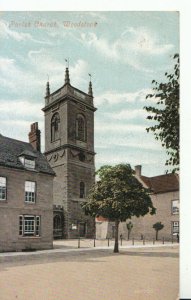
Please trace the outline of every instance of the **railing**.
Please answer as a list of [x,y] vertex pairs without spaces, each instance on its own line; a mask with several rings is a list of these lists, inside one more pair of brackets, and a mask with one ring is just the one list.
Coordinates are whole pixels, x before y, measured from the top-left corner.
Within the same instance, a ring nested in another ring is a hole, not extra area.
[[[79,239],[63,240],[60,242],[63,243],[63,246],[70,246],[73,248],[101,248],[113,247],[115,242],[114,238],[100,239],[100,240],[95,238],[91,239],[84,238],[82,237],[77,238]],[[133,236],[132,238],[128,240],[123,238],[120,238],[118,242],[119,242],[119,247],[123,247],[123,248],[127,247],[138,246],[150,246],[154,245],[156,246],[167,245],[171,245],[174,243],[178,243],[177,239],[175,237],[173,238],[163,238],[156,240],[155,238],[151,239],[147,239],[144,237],[141,239],[135,239]]]

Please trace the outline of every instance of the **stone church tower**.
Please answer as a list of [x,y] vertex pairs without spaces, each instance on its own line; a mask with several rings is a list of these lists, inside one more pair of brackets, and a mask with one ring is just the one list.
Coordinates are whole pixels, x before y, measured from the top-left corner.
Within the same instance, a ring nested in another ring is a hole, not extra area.
[[43,109],[45,117],[45,156],[56,174],[53,187],[54,205],[54,238],[72,238],[80,236],[91,237],[94,235],[94,221],[92,217],[85,216],[81,208],[80,203],[86,200],[86,196],[95,179],[94,148],[94,113],[96,110],[93,103],[92,83],[89,81],[89,89],[88,93],[83,92],[74,87],[70,84],[69,69],[66,67],[65,78],[65,82],[63,86],[54,92],[50,93],[49,81],[47,83],[45,101],[45,106]]

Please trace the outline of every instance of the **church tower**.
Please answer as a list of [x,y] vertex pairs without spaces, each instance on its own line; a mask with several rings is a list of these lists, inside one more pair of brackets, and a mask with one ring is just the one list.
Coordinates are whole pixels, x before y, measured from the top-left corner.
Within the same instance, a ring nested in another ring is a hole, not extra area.
[[47,81],[44,112],[45,118],[45,156],[56,174],[53,185],[54,205],[54,238],[74,238],[79,236],[90,237],[94,236],[94,219],[88,216],[85,216],[80,206],[81,202],[86,201],[86,197],[88,192],[95,180],[94,145],[94,113],[96,110],[93,103],[93,99],[92,84],[90,79],[88,93],[83,92],[74,87],[70,83],[69,68],[66,68],[65,75],[65,82],[63,86],[57,90],[51,93],[49,83]]

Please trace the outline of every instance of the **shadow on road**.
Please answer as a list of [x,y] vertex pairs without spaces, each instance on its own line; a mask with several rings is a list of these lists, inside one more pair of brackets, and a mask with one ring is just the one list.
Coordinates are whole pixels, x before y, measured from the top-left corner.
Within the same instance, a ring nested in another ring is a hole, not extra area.
[[178,253],[168,252],[134,252],[130,251],[132,252],[122,253],[122,254],[130,256],[137,256],[152,257],[165,257],[178,258],[179,256],[179,254]]
[[147,258],[150,257],[155,258],[153,257],[160,258],[158,257],[165,258],[178,258],[179,254],[175,252],[175,249],[166,249],[158,251],[155,248],[154,250],[148,249],[143,251],[138,249],[129,251],[130,250],[121,250],[120,253],[115,254],[111,249],[107,250],[101,249],[90,251],[84,251],[79,249],[79,251],[62,252],[42,253],[39,252],[35,254],[31,253],[28,255],[24,255],[5,257],[0,257],[0,272],[5,271],[9,268],[16,267],[16,266],[35,265],[41,264],[61,262],[61,263],[68,262],[74,262],[79,263],[83,262],[94,263],[100,262],[105,263],[104,257],[115,257],[120,256],[143,257]]

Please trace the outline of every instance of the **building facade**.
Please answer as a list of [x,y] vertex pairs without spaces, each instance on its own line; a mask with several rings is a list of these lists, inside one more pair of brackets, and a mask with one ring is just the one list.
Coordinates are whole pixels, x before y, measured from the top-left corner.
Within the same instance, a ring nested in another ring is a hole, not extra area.
[[65,80],[64,86],[52,93],[50,91],[49,82],[47,83],[44,112],[45,118],[45,153],[47,160],[56,174],[53,185],[54,209],[54,238],[74,238],[79,236],[92,237],[95,231],[95,226],[93,218],[84,215],[80,205],[85,200],[88,192],[95,180],[94,147],[94,116],[95,108],[93,102],[92,84],[89,82],[89,90],[87,94],[70,85],[69,71],[66,67]]
[[53,171],[40,151],[40,132],[38,129],[38,124],[34,123],[31,127],[31,131],[29,135],[31,143],[27,143],[5,137],[0,134],[0,251],[13,251],[39,249],[48,249],[53,247],[53,220],[53,211],[52,207],[53,203],[53,183],[54,173]]
[[[158,176],[150,177],[143,176],[141,173],[141,166],[135,166],[135,174],[136,178],[140,181],[145,188],[151,189],[151,197],[153,204],[156,209],[156,214],[152,215],[148,214],[143,217],[133,217],[125,222],[120,223],[119,228],[119,233],[124,239],[128,239],[128,234],[127,223],[131,222],[133,226],[130,233],[130,238],[140,239],[144,238],[150,240],[156,237],[156,232],[153,226],[155,223],[160,222],[164,225],[163,229],[158,232],[158,238],[160,239],[164,238],[167,240],[171,240],[173,237],[176,241],[177,233],[179,234],[179,178],[177,174],[167,174]],[[97,238],[114,237],[115,226],[113,222],[109,222],[101,217],[96,219],[96,234]]]

